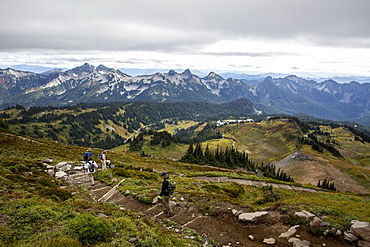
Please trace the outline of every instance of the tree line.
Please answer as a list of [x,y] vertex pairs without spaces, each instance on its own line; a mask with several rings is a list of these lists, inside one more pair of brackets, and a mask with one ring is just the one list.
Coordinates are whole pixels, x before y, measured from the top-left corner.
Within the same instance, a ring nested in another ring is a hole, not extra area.
[[240,167],[257,174],[265,177],[272,178],[278,180],[290,182],[294,182],[294,179],[284,172],[279,169],[277,170],[275,165],[268,163],[259,165],[255,162],[251,160],[246,152],[239,151],[232,147],[232,148],[227,147],[223,149],[218,146],[215,150],[210,150],[207,143],[206,147],[204,151],[201,143],[195,143],[195,148],[192,141],[189,146],[185,155],[179,160],[183,162],[193,163],[201,165],[206,165],[206,164],[218,167],[227,168],[234,168]]

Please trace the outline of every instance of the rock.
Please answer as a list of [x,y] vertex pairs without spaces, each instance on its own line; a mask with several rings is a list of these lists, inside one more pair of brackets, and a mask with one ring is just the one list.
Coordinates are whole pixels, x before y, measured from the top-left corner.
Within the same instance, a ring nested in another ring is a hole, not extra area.
[[235,209],[232,209],[232,211],[233,215],[238,216],[243,213],[241,212],[243,211],[239,211]]
[[[158,202],[158,198],[159,200],[158,196],[157,196],[153,198],[152,203],[153,204],[157,204]],[[127,192],[127,194],[128,194],[128,193]]]
[[108,218],[108,216],[102,213],[98,213],[97,217],[102,218]]
[[253,241],[254,240],[254,236],[253,235],[249,235],[248,238]]
[[133,243],[139,240],[136,238],[130,238],[128,241],[128,242]]
[[322,221],[319,217],[315,216],[314,216],[312,221],[310,222],[310,226],[313,227],[319,227],[321,225]]
[[46,169],[54,169],[54,166],[50,165],[48,165],[47,164]]
[[303,210],[300,212],[295,212],[295,213],[294,215],[305,218],[310,218],[315,217],[315,215],[307,211]]
[[295,229],[299,227],[299,225],[295,225],[297,226],[294,226],[289,229],[284,233],[283,233],[278,237],[281,238],[288,238],[295,234],[297,230]]
[[169,201],[169,205],[172,207],[176,206],[177,204],[177,203],[173,201]]
[[326,221],[322,221],[320,224],[320,227],[330,227],[331,225],[331,223]]
[[198,240],[204,245],[202,246],[208,246],[209,242],[207,238],[203,239]]
[[261,212],[247,213],[243,213],[238,216],[238,219],[241,221],[254,222],[258,218],[262,216],[266,215],[269,213],[266,211],[259,211]]
[[55,176],[55,172],[52,170],[47,170],[47,173],[51,176]]
[[336,228],[333,228],[330,230],[330,234],[335,235],[337,231],[337,229]]
[[366,241],[370,241],[370,226],[369,222],[364,222],[355,220],[350,222],[353,224],[350,229],[355,235],[360,237],[362,239]]
[[41,162],[46,163],[48,163],[49,164],[53,162],[53,160],[51,159],[46,159]]
[[69,163],[65,162],[61,162],[57,164],[56,163],[55,168],[59,169],[59,168],[67,165]]
[[55,177],[59,179],[60,179],[67,176],[67,175],[68,174],[63,171],[59,171],[55,173]]
[[288,241],[288,242],[293,243],[293,247],[309,247],[311,246],[309,241],[305,240],[301,240],[296,238],[290,238]]
[[82,166],[76,166],[73,168],[77,171],[79,171],[83,170],[84,167]]
[[176,204],[178,205],[178,206],[182,208],[185,208],[189,205],[185,202],[180,202]]
[[362,240],[359,240],[357,245],[359,246],[357,247],[370,247],[370,242]]
[[269,245],[274,245],[276,241],[274,238],[266,238],[268,239],[264,239],[263,242],[264,243],[268,244]]
[[350,242],[354,242],[358,240],[358,238],[354,233],[349,231],[345,231],[344,234],[344,239]]

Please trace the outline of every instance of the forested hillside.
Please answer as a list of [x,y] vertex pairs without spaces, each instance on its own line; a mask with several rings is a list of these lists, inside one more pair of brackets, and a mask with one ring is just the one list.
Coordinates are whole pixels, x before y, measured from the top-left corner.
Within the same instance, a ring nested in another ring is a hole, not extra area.
[[149,125],[153,129],[162,129],[165,121],[177,121],[187,119],[202,122],[211,118],[238,117],[249,117],[257,113],[252,102],[246,99],[240,99],[235,101],[223,104],[218,104],[195,102],[163,103],[143,102],[123,102],[88,104],[80,104],[75,106],[55,107],[32,107],[27,109],[20,105],[1,111],[1,115],[7,122],[12,130],[20,134],[38,138],[52,140],[57,142],[75,145],[88,146],[104,148],[112,148],[122,144],[129,136],[144,127]]

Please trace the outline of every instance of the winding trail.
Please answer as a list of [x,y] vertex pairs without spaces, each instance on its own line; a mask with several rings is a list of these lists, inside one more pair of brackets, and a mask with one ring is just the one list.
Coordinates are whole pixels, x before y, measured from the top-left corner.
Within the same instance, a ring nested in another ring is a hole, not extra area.
[[[173,203],[174,216],[169,218],[163,213],[164,207],[161,203],[155,204],[148,204],[142,202],[130,195],[126,195],[121,192],[125,186],[125,180],[117,181],[113,187],[96,180],[94,187],[86,183],[86,179],[82,169],[77,165],[67,172],[68,175],[62,179],[68,186],[81,185],[82,191],[76,193],[76,196],[81,196],[90,201],[114,203],[122,210],[130,210],[150,219],[157,222],[167,228],[173,230],[175,234],[179,234],[189,229],[194,230],[200,238],[199,241],[205,246],[237,246],[260,247],[267,246],[263,241],[267,238],[274,238],[276,242],[275,246],[291,246],[286,239],[279,238],[280,234],[285,233],[289,228],[288,224],[284,226],[282,218],[286,216],[277,211],[269,211],[268,219],[266,222],[257,224],[253,223],[240,222],[233,211],[249,212],[248,208],[244,208],[237,205],[227,204],[220,205],[216,215],[212,215],[210,210],[205,212],[198,205],[210,205],[206,199],[192,203],[188,195],[176,193],[172,199]],[[254,186],[261,186],[270,185],[269,183],[244,179],[232,179],[225,177],[194,177],[195,180],[211,182],[227,182],[229,181],[245,185]],[[314,236],[306,229],[302,226],[298,230],[297,234],[310,241],[313,246],[322,246],[323,240]],[[316,193],[318,192],[315,190],[281,184],[271,184],[276,188],[306,191]],[[338,240],[339,242],[328,241],[326,246],[337,247],[341,247],[350,246]],[[207,245],[212,238],[215,245]],[[189,235],[188,238],[196,238],[196,236]],[[247,236],[253,236],[253,240]],[[172,222],[169,227],[168,221]],[[131,191],[130,194],[136,194]]]

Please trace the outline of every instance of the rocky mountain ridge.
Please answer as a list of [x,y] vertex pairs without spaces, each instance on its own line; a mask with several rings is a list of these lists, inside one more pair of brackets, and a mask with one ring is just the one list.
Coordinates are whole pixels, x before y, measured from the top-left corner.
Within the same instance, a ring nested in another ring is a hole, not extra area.
[[287,114],[302,113],[318,117],[340,120],[363,117],[370,114],[370,83],[351,82],[346,84],[340,84],[333,80],[328,80],[321,82],[303,79],[293,75],[282,78],[267,77],[257,85],[248,85],[247,81],[231,78],[225,79],[213,72],[209,73],[206,77],[201,78],[193,74],[188,69],[181,73],[171,70],[166,73],[159,73],[143,76],[130,76],[118,70],[108,68],[103,65],[95,66],[85,63],[84,65],[65,71],[55,70],[39,74],[28,72],[18,71],[11,69],[0,70],[0,108],[12,107],[17,104],[27,107],[52,105],[57,106],[76,104],[82,102],[131,101],[178,102],[190,101],[219,103],[228,102],[240,98],[247,98],[256,103],[264,104],[270,113],[282,113]]

